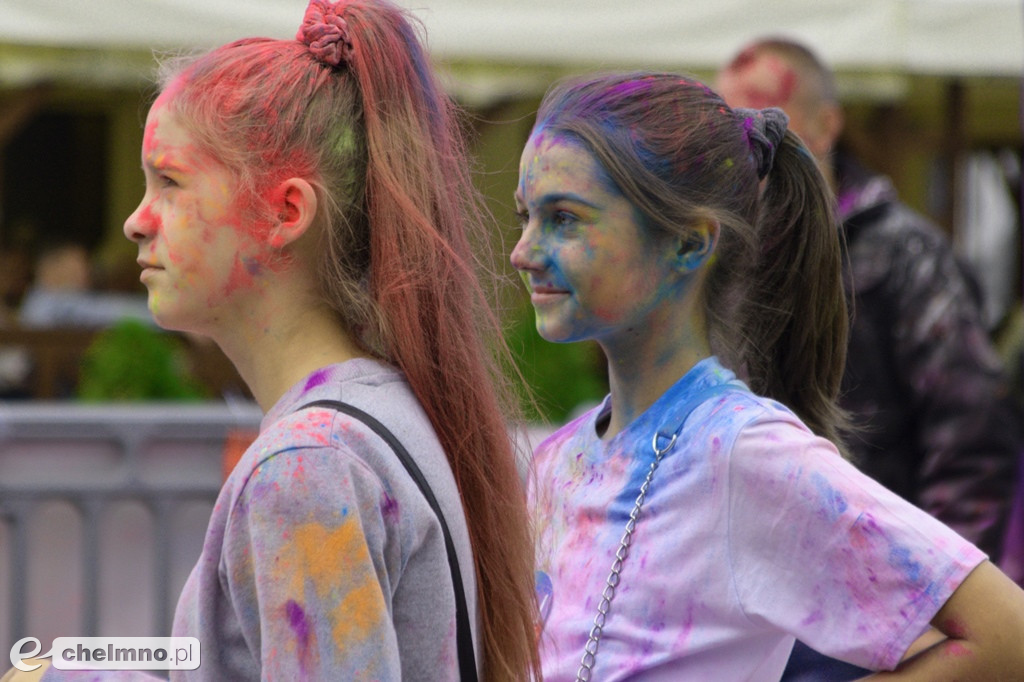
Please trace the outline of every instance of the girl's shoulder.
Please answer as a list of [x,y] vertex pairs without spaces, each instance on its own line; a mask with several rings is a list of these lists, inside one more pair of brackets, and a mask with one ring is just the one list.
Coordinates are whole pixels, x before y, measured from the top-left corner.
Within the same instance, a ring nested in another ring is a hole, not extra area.
[[367,426],[365,432],[360,428],[344,422],[341,413],[326,407],[299,410],[285,415],[264,429],[244,453],[228,476],[222,492],[230,495],[232,508],[239,499],[254,495],[257,488],[263,498],[268,489],[287,497],[295,485],[311,490],[323,485],[340,489],[341,480],[361,480],[375,488],[380,486],[383,473],[377,465],[374,451],[379,449]]
[[779,402],[753,393],[740,384],[738,389],[733,387],[711,396],[694,409],[686,424],[682,439],[687,445],[700,451],[708,467],[721,470],[731,482],[746,480],[756,487],[757,483],[788,476],[793,467],[846,465],[835,443],[814,434],[795,413]]
[[534,451],[539,454],[560,449],[569,441],[585,435],[587,428],[595,424],[602,412],[606,410],[607,399],[602,403],[585,410],[565,424],[555,429],[536,445]]
[[741,382],[729,382],[706,386],[694,390],[691,395],[681,398],[680,402],[693,399],[697,404],[692,404],[686,414],[686,430],[720,431],[725,430],[737,433],[754,425],[759,425],[786,432],[793,428],[810,433],[807,427],[788,407],[774,400],[754,393]]
[[[375,363],[353,369],[346,363],[313,374],[300,386],[290,392],[266,415],[259,434],[240,459],[228,479],[229,486],[244,488],[255,471],[268,475],[276,471],[285,473],[300,465],[308,476],[321,471],[334,475],[358,469],[383,479],[392,475],[399,463],[390,447],[364,420],[341,411],[331,401],[336,401],[353,406],[381,423],[409,448],[415,443],[417,454],[433,456],[440,447],[429,421],[402,375],[393,369]],[[295,465],[284,466],[285,459]]]
[[747,391],[730,391],[717,407],[716,414],[720,420],[734,423],[738,435],[743,436],[742,441],[763,441],[768,447],[772,443],[784,444],[801,443],[812,441],[830,442],[818,436],[787,406],[773,399]]

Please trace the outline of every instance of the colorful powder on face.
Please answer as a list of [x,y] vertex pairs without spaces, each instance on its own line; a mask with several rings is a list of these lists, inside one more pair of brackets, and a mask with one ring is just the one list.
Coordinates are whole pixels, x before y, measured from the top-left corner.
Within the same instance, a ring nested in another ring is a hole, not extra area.
[[147,226],[155,232],[159,232],[163,226],[161,217],[153,212],[151,205],[147,205],[138,211],[136,221]]
[[264,265],[260,259],[251,257],[243,257],[241,260],[242,265],[248,274],[252,277],[257,277],[264,271]]
[[251,288],[253,286],[255,277],[252,273],[252,269],[250,265],[246,263],[245,259],[241,259],[234,262],[228,279],[224,286],[223,294],[228,295],[237,291]]

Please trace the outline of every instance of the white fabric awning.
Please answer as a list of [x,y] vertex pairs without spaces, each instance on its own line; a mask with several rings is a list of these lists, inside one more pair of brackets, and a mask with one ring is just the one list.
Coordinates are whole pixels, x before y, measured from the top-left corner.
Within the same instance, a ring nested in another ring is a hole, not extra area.
[[[768,33],[788,35],[808,44],[838,71],[913,74],[1016,76],[1024,65],[1024,4],[1019,0],[644,0],[628,4],[617,0],[398,0],[424,21],[433,55],[443,61],[532,67],[577,65],[606,67],[655,66],[695,70],[716,68],[750,38]],[[243,36],[291,37],[299,24],[307,0],[0,0],[0,80],[27,79],[60,66],[44,56],[47,48],[71,48],[82,54],[148,52],[153,49],[217,45]]]

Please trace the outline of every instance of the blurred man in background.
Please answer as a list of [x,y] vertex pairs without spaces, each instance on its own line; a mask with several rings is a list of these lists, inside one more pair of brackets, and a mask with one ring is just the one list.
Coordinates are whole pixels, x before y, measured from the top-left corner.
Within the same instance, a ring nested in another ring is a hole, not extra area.
[[[1011,394],[997,354],[983,324],[980,292],[971,273],[955,257],[947,237],[933,224],[900,201],[889,179],[869,172],[850,156],[835,150],[844,124],[833,75],[809,49],[794,42],[775,38],[758,40],[743,49],[719,74],[715,88],[732,107],[780,107],[790,116],[790,127],[815,155],[836,194],[847,250],[843,273],[853,316],[841,404],[850,414],[856,430],[846,440],[856,465],[884,485],[939,518],[999,562],[1020,452],[1024,450],[1023,417]],[[864,671],[815,658],[798,644],[786,680],[852,680]]]

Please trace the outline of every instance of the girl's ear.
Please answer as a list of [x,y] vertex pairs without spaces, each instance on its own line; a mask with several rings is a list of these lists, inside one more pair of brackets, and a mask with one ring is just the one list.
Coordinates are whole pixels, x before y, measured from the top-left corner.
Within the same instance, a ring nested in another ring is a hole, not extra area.
[[719,233],[719,225],[717,221],[705,220],[690,227],[687,234],[680,236],[677,241],[676,263],[679,270],[687,272],[694,271],[706,263],[712,257]]
[[311,184],[302,178],[293,177],[282,181],[272,192],[272,207],[278,216],[270,231],[269,240],[272,247],[279,249],[293,243],[305,234],[312,224],[317,213],[317,196]]

